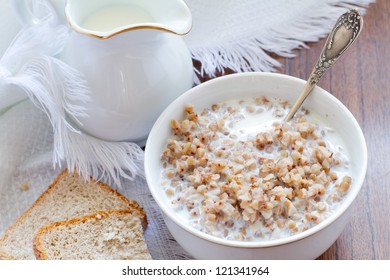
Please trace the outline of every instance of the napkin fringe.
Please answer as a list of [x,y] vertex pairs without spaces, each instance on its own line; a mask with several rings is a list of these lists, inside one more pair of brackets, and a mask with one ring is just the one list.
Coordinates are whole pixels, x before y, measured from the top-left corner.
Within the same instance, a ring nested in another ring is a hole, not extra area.
[[250,71],[269,72],[273,72],[282,65],[276,59],[272,58],[271,52],[283,57],[290,58],[295,56],[294,50],[301,48],[309,48],[305,42],[315,42],[324,37],[330,32],[338,17],[348,9],[357,8],[364,14],[369,4],[375,2],[374,0],[360,0],[348,1],[333,0],[329,1],[313,1],[309,14],[306,10],[302,10],[299,15],[294,15],[294,22],[287,18],[276,26],[265,30],[259,30],[259,34],[253,34],[253,36],[246,36],[247,39],[238,38],[233,41],[227,42],[223,42],[219,45],[195,46],[190,47],[193,59],[201,62],[200,70],[194,69],[198,76],[194,79],[196,84],[200,83],[199,77],[209,77],[213,78],[217,76],[225,73],[226,69],[230,69],[234,72],[246,72]]
[[92,178],[112,184],[116,184],[120,189],[121,185],[120,177],[131,180],[138,175],[143,177],[143,151],[139,146],[133,143],[121,142],[111,142],[102,140],[89,135],[79,129],[80,125],[78,118],[87,116],[83,105],[90,101],[89,89],[82,74],[61,61],[52,57],[42,56],[29,60],[16,77],[9,77],[6,82],[17,86],[23,89],[34,104],[45,112],[53,128],[54,137],[53,164],[61,167],[64,162],[69,170],[73,170],[80,174],[87,181]]
[[[87,182],[91,177],[96,180],[105,182],[110,185],[115,185],[119,188],[122,189],[121,179],[133,180],[137,176],[144,178],[144,171],[143,166],[144,152],[137,144],[129,142],[111,142],[98,139],[81,131],[80,132],[67,130],[63,130],[61,137],[65,145],[64,148],[65,152],[64,157],[68,169],[73,170],[82,176]],[[61,161],[57,160],[61,165]]]

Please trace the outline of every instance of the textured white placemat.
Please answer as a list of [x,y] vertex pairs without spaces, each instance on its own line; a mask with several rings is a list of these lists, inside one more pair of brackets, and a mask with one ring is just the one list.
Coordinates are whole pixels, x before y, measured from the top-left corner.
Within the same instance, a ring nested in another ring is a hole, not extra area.
[[[336,18],[348,8],[356,5],[367,5],[371,0],[352,0],[348,1],[330,0],[304,0],[300,1],[278,0],[273,1],[255,0],[245,0],[241,1],[227,0],[211,1],[187,0],[194,16],[194,28],[185,39],[192,52],[194,58],[202,62],[201,72],[212,76],[225,67],[238,71],[272,71],[277,64],[265,51],[273,52],[285,56],[291,56],[291,49],[304,46],[304,42],[317,40],[328,33]],[[53,134],[51,126],[46,115],[35,107],[28,99],[0,112],[0,236],[35,200],[59,173],[60,169],[52,164],[53,149]],[[130,198],[138,201],[145,209],[149,218],[149,226],[146,232],[146,239],[152,255],[155,259],[187,259],[191,257],[177,244],[168,231],[157,206],[150,194],[144,179],[138,178],[134,182],[123,181],[121,192]],[[0,57],[21,27],[11,8],[10,0],[0,0]],[[18,89],[8,88],[7,95],[11,96]]]

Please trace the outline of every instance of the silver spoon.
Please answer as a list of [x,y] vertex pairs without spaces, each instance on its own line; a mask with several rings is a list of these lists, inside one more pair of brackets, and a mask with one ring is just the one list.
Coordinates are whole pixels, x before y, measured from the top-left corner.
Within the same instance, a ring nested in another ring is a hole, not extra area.
[[319,81],[323,75],[337,60],[352,44],[357,38],[361,31],[363,24],[363,19],[357,9],[353,9],[340,16],[328,37],[318,60],[313,70],[300,95],[284,120],[286,121],[290,121],[302,104],[306,98]]

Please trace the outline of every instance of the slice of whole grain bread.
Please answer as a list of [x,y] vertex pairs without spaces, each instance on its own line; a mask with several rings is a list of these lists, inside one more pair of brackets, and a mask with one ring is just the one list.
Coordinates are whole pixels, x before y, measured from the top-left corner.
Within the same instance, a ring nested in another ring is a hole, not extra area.
[[141,221],[145,229],[147,224],[146,214],[136,201],[129,200],[125,197],[105,184],[91,180],[87,182],[75,173],[71,173],[65,169],[40,196],[35,202],[4,234],[0,239],[0,259],[35,259],[35,255],[33,249],[33,239],[38,230],[43,226],[51,224],[58,221],[66,220],[94,213],[97,211],[118,210],[130,210],[137,214]]
[[34,239],[34,251],[37,259],[54,260],[146,260],[151,259],[147,246],[144,239],[142,225],[138,216],[131,211],[127,210],[118,210],[114,211],[99,211],[94,214],[54,223],[43,227],[38,231]]

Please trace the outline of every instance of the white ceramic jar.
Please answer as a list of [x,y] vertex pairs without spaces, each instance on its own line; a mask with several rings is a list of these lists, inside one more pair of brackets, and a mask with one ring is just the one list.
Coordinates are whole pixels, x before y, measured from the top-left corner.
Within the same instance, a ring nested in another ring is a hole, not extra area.
[[169,103],[192,86],[192,77],[193,73],[191,57],[183,41],[179,36],[169,33],[153,30],[136,30],[128,33],[120,34],[106,40],[101,40],[73,32],[61,58],[68,64],[84,73],[91,90],[92,101],[86,105],[88,117],[79,119],[83,124],[82,129],[95,136],[103,139],[115,141],[128,140],[141,143],[146,140],[148,133],[157,117]]
[[[61,55],[62,60],[84,74],[91,91],[89,103],[73,104],[85,107],[88,116],[77,119],[81,123],[80,129],[89,134],[102,139],[112,141],[131,141],[143,146],[155,120],[170,102],[193,86],[193,66],[190,53],[181,36],[189,32],[192,25],[192,17],[189,9],[183,0],[67,0],[64,14],[72,32]],[[51,1],[59,15],[63,1]],[[23,18],[29,17],[27,12],[21,12]],[[19,6],[21,11],[27,7]]]

